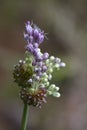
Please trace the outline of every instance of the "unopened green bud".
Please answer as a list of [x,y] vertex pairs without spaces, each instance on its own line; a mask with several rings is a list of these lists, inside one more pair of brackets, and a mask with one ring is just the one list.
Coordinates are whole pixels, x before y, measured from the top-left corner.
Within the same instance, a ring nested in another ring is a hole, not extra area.
[[54,66],[55,68],[59,68],[59,64],[55,64]]
[[50,73],[54,72],[53,71],[53,68],[49,68],[48,71]]
[[53,62],[49,63],[49,66],[53,67],[53,63],[51,63]]
[[49,82],[46,82],[45,85],[48,86],[49,86]]
[[54,85],[53,83],[50,87],[51,89],[55,89],[56,87],[55,83]]
[[47,93],[48,95],[52,95],[52,91],[49,91],[48,89]]
[[59,87],[55,87],[55,90],[58,91],[59,91]]
[[51,56],[50,59],[52,61],[54,61],[55,57],[53,56]]
[[30,88],[29,91],[32,93],[34,93],[35,89],[34,88]]
[[46,78],[45,77],[43,81],[46,82],[49,80]]
[[52,75],[50,73],[48,76],[49,81],[50,80],[52,79]]
[[47,73],[43,73],[43,77],[45,78],[49,78],[48,77]]
[[49,59],[47,59],[46,62],[47,66],[49,63]]
[[55,97],[60,97],[61,96],[59,92],[54,92],[53,95]]

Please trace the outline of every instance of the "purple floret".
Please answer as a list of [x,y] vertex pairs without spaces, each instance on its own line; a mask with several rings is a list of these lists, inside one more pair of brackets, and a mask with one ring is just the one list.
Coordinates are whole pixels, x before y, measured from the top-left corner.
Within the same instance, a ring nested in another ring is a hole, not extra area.
[[32,35],[33,31],[32,25],[31,27],[29,20],[28,23],[27,21],[25,28],[26,26],[26,30],[29,35]]
[[43,55],[43,60],[44,60],[48,59],[49,55],[46,51]]
[[26,48],[30,53],[33,53],[34,51],[33,45],[30,43],[29,43]]

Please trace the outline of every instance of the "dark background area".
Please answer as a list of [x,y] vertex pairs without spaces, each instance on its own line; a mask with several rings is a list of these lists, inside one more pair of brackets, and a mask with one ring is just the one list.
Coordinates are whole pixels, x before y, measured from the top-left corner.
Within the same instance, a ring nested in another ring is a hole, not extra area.
[[60,86],[60,90],[61,96],[59,99],[48,96],[47,103],[43,105],[42,109],[31,107],[30,108],[28,124],[28,129],[31,130],[87,130],[87,67],[87,9],[87,1],[85,0],[26,0],[0,0],[0,130],[19,130],[20,128],[21,119],[23,107],[23,104],[18,95],[19,91],[17,85],[13,81],[12,73],[13,69],[13,65],[17,63],[19,59],[23,59],[24,55],[25,48],[25,41],[23,37],[25,22],[28,20],[32,21],[36,24],[43,30],[47,33],[48,38],[41,46],[43,52],[47,51],[52,55],[59,57],[66,63],[66,67],[62,69],[57,72],[55,71],[53,75],[53,79],[52,82],[59,86]]

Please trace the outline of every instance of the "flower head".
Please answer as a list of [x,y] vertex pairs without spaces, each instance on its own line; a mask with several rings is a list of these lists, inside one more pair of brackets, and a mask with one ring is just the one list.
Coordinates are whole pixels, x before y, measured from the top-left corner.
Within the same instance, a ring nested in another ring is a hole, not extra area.
[[25,26],[26,29],[24,35],[25,40],[27,41],[25,53],[25,59],[23,60],[19,60],[19,62],[14,68],[13,74],[15,81],[20,87],[20,96],[23,101],[24,102],[30,105],[37,106],[41,107],[42,103],[46,103],[46,99],[47,95],[52,95],[55,97],[60,97],[59,88],[54,84],[50,84],[50,80],[52,79],[52,73],[54,69],[60,70],[58,69],[61,67],[65,67],[65,63],[61,62],[61,59],[53,56],[49,56],[48,52],[42,53],[40,47],[39,49],[40,44],[44,41],[45,35],[44,31],[43,31],[35,25],[28,21]]

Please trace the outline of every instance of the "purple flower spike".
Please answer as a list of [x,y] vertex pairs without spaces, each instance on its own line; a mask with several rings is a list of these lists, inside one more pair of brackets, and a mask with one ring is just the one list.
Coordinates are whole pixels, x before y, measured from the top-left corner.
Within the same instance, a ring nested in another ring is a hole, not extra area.
[[47,66],[44,65],[42,68],[42,72],[45,72],[47,70]]
[[39,62],[43,61],[42,60],[42,57],[39,55],[36,56],[36,61]]
[[29,41],[29,35],[25,33],[24,34],[24,39],[27,41]]
[[44,74],[40,71],[38,73],[39,78],[40,77]]
[[33,31],[33,30],[32,26],[31,26],[29,21],[28,21],[25,27],[26,27],[26,30],[28,34],[32,35]]
[[28,21],[25,25],[25,29],[24,37],[27,42],[25,55],[25,59],[23,60],[19,60],[18,64],[14,66],[13,77],[14,75],[14,81],[19,84],[20,90],[20,96],[24,103],[24,104],[36,106],[41,107],[42,103],[46,103],[46,98],[48,95],[52,95],[56,97],[60,97],[60,93],[58,92],[59,88],[54,84],[50,84],[50,82],[49,82],[52,78],[52,73],[54,69],[58,69],[57,70],[62,67],[65,67],[66,64],[62,62],[61,63],[61,59],[56,57],[52,56],[49,57],[49,54],[47,52],[43,53],[42,54],[40,47],[39,49],[39,45],[43,42],[45,37],[46,37],[46,33],[37,26],[34,24]]
[[33,43],[34,38],[32,37],[34,36],[29,36],[29,42],[32,43]]
[[39,38],[38,41],[40,45],[44,40],[44,35],[40,33],[39,34]]
[[34,51],[33,45],[31,43],[29,44],[28,44],[26,48],[29,52],[33,53]]
[[34,37],[37,38],[38,38],[39,34],[39,32],[37,28],[34,30]]
[[38,63],[38,66],[41,67],[43,66],[43,62],[42,61]]
[[34,48],[34,53],[33,53],[35,57],[36,57],[36,56],[38,52],[38,48]]
[[43,54],[43,60],[44,60],[48,59],[49,55],[47,52]]
[[34,43],[34,47],[37,48],[38,48],[39,44],[38,46],[38,43]]

